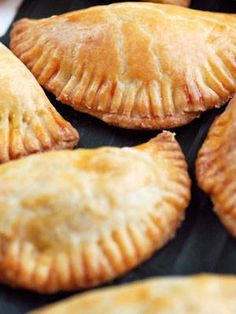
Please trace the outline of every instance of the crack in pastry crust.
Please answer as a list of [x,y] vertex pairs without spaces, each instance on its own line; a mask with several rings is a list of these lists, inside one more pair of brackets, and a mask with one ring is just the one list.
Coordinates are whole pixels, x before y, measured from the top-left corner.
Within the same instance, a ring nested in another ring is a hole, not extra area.
[[225,112],[218,117],[213,124],[203,145],[198,154],[196,165],[196,170],[199,186],[211,196],[214,205],[215,211],[229,232],[236,237],[236,199],[235,195],[236,185],[236,169],[235,165],[236,151],[236,139],[235,135],[236,129],[236,97],[234,97],[229,104]]
[[11,35],[11,49],[29,68],[43,86],[56,95],[57,99],[79,111],[85,112],[97,117],[110,124],[126,128],[147,129],[159,129],[175,127],[188,123],[202,112],[220,106],[230,98],[236,90],[236,37],[235,33],[236,19],[235,15],[204,12],[174,6],[145,3],[124,3],[105,6],[100,6],[39,20],[23,19],[15,23]]
[[72,127],[70,123],[64,120],[54,108],[51,104],[33,76],[25,66],[9,50],[0,43],[0,163],[15,159],[30,154],[45,151],[45,150],[71,148],[75,146],[79,138],[77,131]]
[[[0,280],[14,286],[19,286],[37,291],[50,293],[58,291],[95,286],[121,275],[144,261],[173,237],[182,220],[190,198],[190,181],[187,171],[187,165],[180,148],[171,133],[165,132],[147,143],[133,148],[103,148],[92,150],[85,150],[54,152],[33,156],[3,165],[0,169],[0,181],[4,183],[0,188]],[[30,177],[24,174],[31,173]]]
[[187,314],[191,313],[204,314],[208,313],[221,314],[232,314],[236,312],[236,303],[235,299],[236,287],[236,280],[234,276],[211,275],[202,274],[202,275],[183,277],[170,277],[154,278],[147,280],[139,281],[121,286],[105,288],[98,290],[77,295],[45,307],[41,309],[30,312],[32,314],[104,314],[114,314],[118,313],[127,314],[169,314],[173,313],[178,314]]

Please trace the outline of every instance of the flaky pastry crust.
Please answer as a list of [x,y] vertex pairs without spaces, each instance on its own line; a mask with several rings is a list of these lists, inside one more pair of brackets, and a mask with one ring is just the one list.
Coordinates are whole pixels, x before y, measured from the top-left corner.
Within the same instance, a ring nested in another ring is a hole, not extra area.
[[16,58],[13,53],[0,43],[0,163],[1,163],[30,154],[40,152],[47,150],[57,149],[72,148],[78,142],[79,136],[77,132],[71,125],[71,124],[63,119],[50,103],[42,89],[38,83],[30,72],[21,61]]
[[232,276],[206,275],[197,275],[199,276],[179,277],[173,277],[155,278],[126,285],[117,287],[103,289],[78,295],[50,306],[31,312],[31,314],[114,314],[120,313],[125,314],[214,314],[232,314],[236,313],[236,302],[235,298],[236,288],[236,278]]
[[22,19],[15,24],[11,33],[11,49],[29,68],[43,86],[56,95],[57,99],[77,110],[91,114],[110,124],[126,128],[143,129],[163,129],[175,127],[188,123],[202,112],[214,107],[219,107],[229,99],[236,90],[236,35],[235,31],[236,23],[235,15],[204,12],[169,5],[146,3],[119,3],[105,6],[100,6],[39,20]]
[[157,3],[168,4],[178,5],[188,7],[190,5],[191,1],[192,0],[144,0],[144,1]]
[[213,124],[203,145],[198,154],[196,165],[196,171],[199,185],[203,190],[209,194],[212,199],[216,213],[231,234],[236,237],[236,169],[236,119],[236,97],[234,97],[229,104],[225,112],[218,117]]
[[5,164],[0,169],[0,190],[0,281],[11,285],[48,293],[66,290],[95,286],[121,275],[148,258],[174,236],[182,219],[190,198],[190,180],[188,175],[186,162],[179,146],[171,133],[163,133],[147,143],[133,148],[102,148],[91,150],[82,149],[73,151],[50,152],[32,156]]

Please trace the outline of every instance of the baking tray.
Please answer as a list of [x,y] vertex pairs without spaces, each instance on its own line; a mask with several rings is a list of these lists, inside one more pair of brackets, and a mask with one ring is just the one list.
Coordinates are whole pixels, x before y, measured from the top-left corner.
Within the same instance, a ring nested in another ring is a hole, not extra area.
[[[109,284],[115,285],[153,276],[180,275],[195,274],[200,272],[236,274],[236,241],[226,233],[212,209],[212,204],[206,195],[197,187],[194,172],[194,165],[197,153],[215,116],[222,112],[224,108],[205,113],[188,125],[174,130],[187,159],[192,180],[192,200],[187,212],[185,221],[174,239],[166,246],[146,262],[121,278]],[[79,130],[81,138],[78,147],[97,147],[106,145],[117,146],[130,146],[144,142],[157,134],[157,132],[145,131],[135,131],[125,130],[113,127],[85,114],[77,113],[72,109],[57,102],[52,95],[47,94],[49,98],[58,111]],[[0,289],[0,314],[22,314],[29,310],[61,299],[72,294],[66,293],[49,296],[41,295],[27,291],[10,288],[2,285]],[[36,18],[46,17],[56,14],[100,4],[108,4],[112,1],[80,0],[52,0],[48,1],[42,0],[25,0],[18,11],[15,20],[23,17]],[[192,0],[192,7],[197,9],[236,13],[236,2],[232,0]],[[1,40],[8,46],[9,40],[9,31]]]

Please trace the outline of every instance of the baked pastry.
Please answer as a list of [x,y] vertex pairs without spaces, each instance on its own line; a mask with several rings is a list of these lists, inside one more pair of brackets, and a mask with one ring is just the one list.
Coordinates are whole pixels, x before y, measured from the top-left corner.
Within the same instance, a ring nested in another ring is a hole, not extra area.
[[82,294],[38,310],[31,312],[31,314],[103,314],[114,314],[118,313],[127,314],[187,314],[191,313],[198,314],[232,314],[236,313],[236,302],[235,298],[236,288],[236,278],[232,276],[206,275],[197,275],[199,276],[155,278],[118,287],[108,288]]
[[10,50],[0,43],[0,163],[21,157],[32,153],[41,152],[46,150],[55,149],[72,148],[78,141],[79,137],[77,131],[59,115],[51,104],[33,76],[20,60],[17,59]]
[[236,150],[236,95],[232,100],[223,114],[215,120],[203,145],[199,152],[196,164],[196,171],[199,185],[203,190],[209,194],[213,202],[215,211],[225,226],[232,235],[236,237],[236,197],[235,193],[236,187],[236,163],[235,165]]
[[88,113],[116,126],[141,129],[159,129],[175,127],[188,123],[203,111],[214,107],[218,107],[225,103],[236,90],[236,66],[235,62],[236,54],[236,15],[203,12],[174,6],[145,3],[119,3],[105,6],[100,6],[39,20],[22,19],[15,24],[11,33],[11,47],[14,52],[29,68],[43,86],[56,95],[57,99],[66,104],[70,105],[77,110]]
[[188,7],[190,4],[191,0],[146,0],[144,1],[157,3],[170,4],[184,6]]
[[[188,175],[186,161],[172,133],[163,133],[148,143],[132,148],[101,148],[93,150],[82,149],[73,151],[50,152],[32,156],[0,166],[0,181],[5,183],[0,187],[0,281],[11,285],[48,293],[97,285],[121,275],[148,258],[173,237],[184,216],[184,210],[188,204],[190,196],[190,180]],[[30,177],[24,174],[30,172]]]

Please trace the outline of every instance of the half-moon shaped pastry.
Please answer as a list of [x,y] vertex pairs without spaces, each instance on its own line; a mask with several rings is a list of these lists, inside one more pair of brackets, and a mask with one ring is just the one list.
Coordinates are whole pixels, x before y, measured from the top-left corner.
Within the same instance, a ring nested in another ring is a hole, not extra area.
[[144,0],[144,1],[157,3],[170,4],[184,6],[188,7],[190,4],[191,0]]
[[148,143],[132,148],[102,148],[90,150],[83,149],[71,151],[50,152],[32,156],[0,166],[0,181],[5,183],[0,186],[0,281],[11,285],[48,293],[85,287],[95,286],[121,275],[144,261],[173,237],[183,218],[190,196],[190,180],[188,175],[186,162],[179,146],[171,133],[163,133]]
[[179,277],[173,277],[155,278],[121,286],[103,289],[78,295],[41,309],[31,312],[31,314],[115,314],[119,313],[126,314],[188,314],[192,313],[197,314],[232,314],[236,313],[236,303],[235,299],[236,289],[236,278],[232,276],[206,275],[197,275],[199,276]]
[[236,92],[236,31],[236,15],[211,13],[192,10],[175,6],[146,3],[122,3],[104,6],[100,6],[39,20],[22,19],[15,24],[11,34],[11,47],[14,52],[29,68],[43,86],[56,95],[57,99],[66,104],[70,105],[77,110],[88,113],[101,119],[110,124],[126,128],[149,129],[159,129],[176,127],[187,123],[207,109],[220,106]]
[[47,150],[56,149],[72,148],[78,142],[79,136],[76,130],[60,116],[51,104],[40,86],[28,69],[4,45],[0,43],[0,163],[15,159],[30,154]]
[[213,202],[215,211],[229,232],[236,237],[236,161],[236,95],[231,101],[223,114],[215,120],[203,145],[198,154],[196,165],[196,171],[199,185],[203,190],[209,194]]

